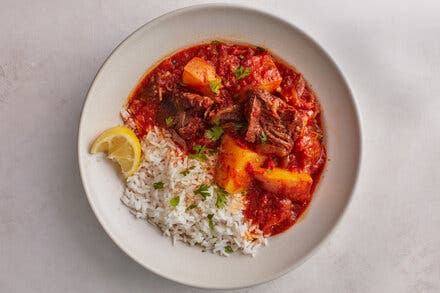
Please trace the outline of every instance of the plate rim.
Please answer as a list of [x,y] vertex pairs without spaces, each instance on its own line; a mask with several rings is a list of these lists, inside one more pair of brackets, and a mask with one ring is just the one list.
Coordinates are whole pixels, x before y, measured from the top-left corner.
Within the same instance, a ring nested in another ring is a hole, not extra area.
[[[81,107],[81,111],[77,136],[77,156],[82,186],[87,198],[89,204],[95,216],[103,229],[113,242],[127,255],[138,264],[142,267],[159,276],[177,283],[197,288],[208,289],[236,289],[247,288],[265,283],[278,278],[292,271],[300,266],[316,253],[329,238],[340,224],[353,200],[354,195],[357,191],[363,157],[363,148],[362,119],[357,101],[354,97],[353,91],[347,77],[327,50],[310,35],[296,25],[270,12],[246,5],[231,3],[207,3],[187,6],[172,10],[155,17],[138,27],[120,42],[111,52],[99,68],[92,81],[88,89]],[[80,146],[82,142],[81,137],[81,133],[83,128],[84,110],[90,97],[90,93],[96,85],[96,81],[102,73],[103,69],[115,53],[130,39],[142,30],[161,22],[167,18],[183,13],[204,9],[205,8],[223,8],[238,9],[263,15],[283,24],[296,31],[308,40],[323,53],[340,76],[348,92],[349,99],[354,110],[358,143],[358,160],[353,181],[348,199],[345,203],[341,212],[337,217],[335,223],[325,234],[319,243],[312,247],[309,252],[299,258],[299,260],[285,269],[269,275],[263,279],[237,286],[208,286],[199,284],[186,280],[182,280],[162,272],[150,267],[139,259],[114,236],[112,231],[106,226],[105,222],[97,210],[91,199],[90,192],[87,187],[84,168],[85,168],[81,162],[81,154]]]

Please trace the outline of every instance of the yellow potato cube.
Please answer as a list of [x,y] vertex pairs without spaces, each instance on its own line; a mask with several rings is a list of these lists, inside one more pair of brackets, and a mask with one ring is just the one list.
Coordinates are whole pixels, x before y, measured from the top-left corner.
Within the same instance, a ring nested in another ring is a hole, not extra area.
[[205,95],[212,95],[215,93],[211,90],[210,83],[216,80],[221,80],[217,77],[215,68],[212,64],[199,57],[194,57],[185,65],[184,70],[182,76],[182,80],[183,84],[189,88],[201,93]]
[[292,201],[297,201],[302,202],[308,199],[310,195],[310,189],[312,185],[313,180],[309,174],[305,174],[292,172],[287,170],[278,168],[270,169],[257,168],[254,173],[255,179],[260,182],[261,186],[266,190],[270,192],[281,194],[288,196]]
[[218,184],[229,193],[236,193],[244,191],[251,183],[251,175],[248,171],[260,166],[264,162],[265,157],[253,151],[244,148],[238,145],[230,135],[224,135],[222,139],[222,145],[221,143],[218,159],[218,163],[216,167],[215,178]]

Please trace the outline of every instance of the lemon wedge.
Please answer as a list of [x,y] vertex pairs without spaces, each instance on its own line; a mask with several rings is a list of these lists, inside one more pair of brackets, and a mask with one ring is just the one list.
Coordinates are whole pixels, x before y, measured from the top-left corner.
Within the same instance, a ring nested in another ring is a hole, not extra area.
[[123,126],[118,126],[109,129],[100,134],[91,146],[90,153],[93,154],[102,152],[107,154],[107,158],[111,159],[119,164],[125,177],[129,177],[134,174],[140,165],[141,151],[141,146],[139,141],[134,132],[128,128]]

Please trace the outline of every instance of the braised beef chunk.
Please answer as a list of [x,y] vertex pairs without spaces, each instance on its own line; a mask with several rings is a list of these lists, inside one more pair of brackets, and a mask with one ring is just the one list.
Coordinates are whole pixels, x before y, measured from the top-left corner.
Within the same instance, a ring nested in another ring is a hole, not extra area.
[[184,92],[185,93],[175,92],[168,97],[173,104],[175,109],[175,114],[173,117],[173,122],[172,127],[176,130],[176,134],[184,140],[192,140],[203,136],[207,125],[204,121],[204,116],[207,111],[214,103],[214,102],[211,98],[192,93]]
[[178,95],[175,95],[174,98],[176,104],[176,108],[177,108],[183,111],[188,110],[196,112],[200,114],[204,114],[205,111],[214,104],[214,102],[211,98],[204,96],[199,95],[194,93],[190,93],[186,92]]
[[205,125],[203,121],[200,117],[189,117],[180,128],[177,129],[177,133],[184,139],[186,140],[190,140],[199,137],[203,134],[205,129]]
[[281,157],[288,155],[292,150],[297,133],[296,129],[300,122],[299,117],[297,117],[296,110],[281,99],[262,89],[252,89],[248,91],[248,102],[245,108],[245,114],[248,125],[245,138],[248,142],[257,143],[257,148],[259,152],[267,154],[274,154]]
[[215,108],[207,112],[207,117],[211,124],[214,124],[214,121],[218,120],[222,123],[233,122],[239,122],[244,121],[243,110],[241,105],[239,104],[235,104],[231,105],[219,105]]

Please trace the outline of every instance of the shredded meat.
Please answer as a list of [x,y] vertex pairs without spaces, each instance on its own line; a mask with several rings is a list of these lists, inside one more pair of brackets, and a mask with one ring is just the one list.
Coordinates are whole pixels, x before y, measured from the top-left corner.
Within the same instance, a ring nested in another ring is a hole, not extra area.
[[206,127],[206,124],[203,119],[205,112],[215,103],[212,99],[208,97],[186,92],[182,93],[178,92],[174,92],[170,97],[173,107],[168,107],[170,110],[174,108],[175,117],[174,118],[173,128],[176,130],[176,134],[185,141],[192,140],[202,136]]
[[245,109],[245,115],[248,122],[248,126],[245,137],[248,142],[254,143],[258,143],[257,148],[258,151],[265,154],[274,154],[281,157],[288,155],[292,150],[297,133],[298,126],[301,122],[294,108],[279,98],[262,89],[252,89],[248,91],[248,103]]
[[176,107],[181,110],[191,110],[199,113],[203,113],[210,107],[214,104],[214,102],[211,98],[193,93],[183,93],[180,95],[175,96],[175,99]]
[[184,139],[186,140],[190,140],[200,136],[204,133],[205,125],[202,119],[198,117],[189,117],[189,118],[185,120],[183,126],[177,129],[178,134]]
[[209,120],[212,124],[217,119],[221,121],[222,123],[233,122],[237,122],[244,121],[242,105],[238,104],[227,105],[220,105],[208,112],[207,111],[207,116]]

